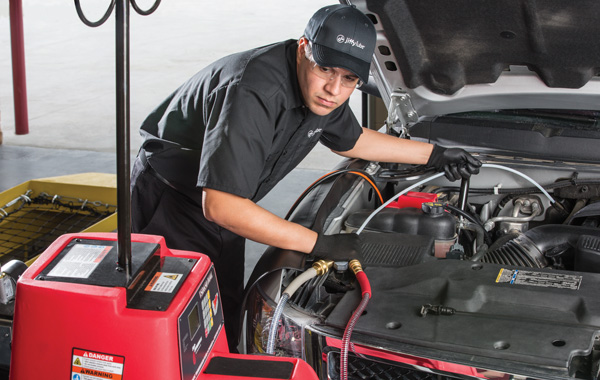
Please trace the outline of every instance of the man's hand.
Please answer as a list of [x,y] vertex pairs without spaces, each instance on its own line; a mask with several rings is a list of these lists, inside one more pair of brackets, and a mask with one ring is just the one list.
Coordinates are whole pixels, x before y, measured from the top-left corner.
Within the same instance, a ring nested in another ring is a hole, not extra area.
[[360,236],[354,233],[349,234],[342,234],[326,235],[320,234],[317,239],[316,243],[310,255],[318,259],[323,259],[335,261],[349,261],[353,259],[358,259],[361,263],[363,259],[361,251]]
[[445,175],[448,180],[453,181],[463,178],[467,179],[473,174],[479,173],[479,169],[482,165],[481,162],[462,149],[458,148],[445,148],[435,144],[426,166],[435,168],[439,172],[445,172]]

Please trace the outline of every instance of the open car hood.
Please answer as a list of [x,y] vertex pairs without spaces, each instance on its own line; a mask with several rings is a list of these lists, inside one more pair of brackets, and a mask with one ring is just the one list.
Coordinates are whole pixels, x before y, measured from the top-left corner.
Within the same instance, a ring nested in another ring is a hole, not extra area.
[[593,0],[568,1],[560,0],[459,0],[452,1],[423,0],[361,0],[345,2],[355,5],[373,20],[378,34],[378,40],[371,72],[383,100],[387,104],[400,96],[407,123],[414,122],[420,117],[470,111],[528,108],[596,110],[600,109],[600,41],[597,37],[600,33],[600,2]]

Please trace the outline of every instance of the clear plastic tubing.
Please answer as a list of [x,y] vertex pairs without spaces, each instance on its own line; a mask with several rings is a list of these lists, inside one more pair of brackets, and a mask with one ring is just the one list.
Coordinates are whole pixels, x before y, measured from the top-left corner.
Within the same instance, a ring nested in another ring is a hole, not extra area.
[[[370,214],[357,231],[356,233],[360,234],[376,214],[377,214],[389,204],[408,192],[426,183],[444,175],[442,171],[441,173],[437,173],[414,184],[403,190],[395,195]],[[493,168],[507,171],[518,175],[530,182],[535,186],[548,198],[551,203],[555,203],[555,201],[545,189],[530,177],[514,169],[502,165],[492,164],[483,164],[482,168]]]

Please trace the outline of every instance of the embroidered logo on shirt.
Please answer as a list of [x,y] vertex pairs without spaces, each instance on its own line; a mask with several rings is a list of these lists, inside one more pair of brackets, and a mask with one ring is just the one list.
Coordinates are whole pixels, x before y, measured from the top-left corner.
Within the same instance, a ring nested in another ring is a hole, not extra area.
[[321,131],[322,133],[322,129],[320,128],[315,129],[317,130],[312,130],[308,131],[308,138],[311,138],[316,135],[320,133]]

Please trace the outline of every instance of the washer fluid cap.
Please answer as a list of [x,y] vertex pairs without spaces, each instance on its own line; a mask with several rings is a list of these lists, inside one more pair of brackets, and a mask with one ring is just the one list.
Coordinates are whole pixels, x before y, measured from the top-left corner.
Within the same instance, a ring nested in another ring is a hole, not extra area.
[[427,202],[422,204],[422,211],[426,214],[436,217],[436,216],[440,216],[444,214],[444,207],[442,203],[438,202]]

